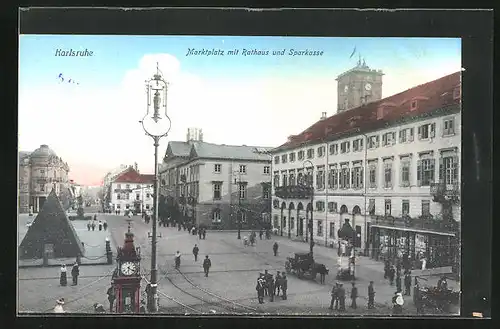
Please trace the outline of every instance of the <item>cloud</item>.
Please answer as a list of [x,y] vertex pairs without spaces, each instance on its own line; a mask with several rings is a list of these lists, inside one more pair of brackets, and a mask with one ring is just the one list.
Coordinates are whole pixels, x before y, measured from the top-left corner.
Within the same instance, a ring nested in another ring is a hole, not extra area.
[[[330,116],[335,114],[337,105],[337,84],[334,77],[300,75],[295,78],[281,78],[273,75],[263,78],[208,78],[183,71],[182,64],[177,58],[169,54],[149,54],[143,56],[136,67],[124,72],[120,84],[101,87],[65,85],[55,82],[33,90],[19,90],[19,149],[31,151],[43,144],[47,144],[69,163],[74,177],[83,184],[99,181],[107,171],[119,165],[137,162],[142,172],[153,172],[153,140],[145,135],[139,122],[146,113],[145,81],[156,72],[156,62],[169,84],[167,107],[172,126],[169,136],[160,140],[159,156],[163,157],[168,141],[185,139],[187,128],[196,127],[203,129],[205,141],[214,143],[277,146],[285,142],[289,135],[299,133],[318,120],[324,111]],[[380,68],[385,72],[382,96],[386,97],[459,70],[460,63],[450,62],[438,67],[423,68],[416,66]]]

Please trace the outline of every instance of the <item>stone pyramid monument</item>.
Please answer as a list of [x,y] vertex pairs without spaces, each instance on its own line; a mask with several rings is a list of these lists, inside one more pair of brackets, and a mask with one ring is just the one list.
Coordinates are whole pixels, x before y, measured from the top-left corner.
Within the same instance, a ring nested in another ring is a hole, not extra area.
[[43,257],[45,251],[51,252],[53,258],[60,258],[75,257],[78,255],[83,255],[84,251],[80,240],[73,226],[67,217],[61,203],[56,194],[53,188],[43,206],[30,227],[19,247],[19,259],[38,259]]

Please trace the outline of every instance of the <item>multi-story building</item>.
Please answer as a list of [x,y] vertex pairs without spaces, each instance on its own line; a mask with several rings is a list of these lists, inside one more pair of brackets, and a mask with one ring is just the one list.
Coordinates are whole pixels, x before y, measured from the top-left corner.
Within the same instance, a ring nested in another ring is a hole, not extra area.
[[103,197],[101,201],[102,201],[102,205],[103,209],[110,209],[112,204],[111,202],[112,194],[112,188],[111,184],[118,176],[131,168],[135,168],[137,172],[137,164],[134,164],[134,167],[130,165],[121,164],[121,165],[107,172],[103,179],[102,192]]
[[246,146],[219,145],[196,140],[188,134],[188,141],[184,142],[175,141],[169,143],[162,168],[161,175],[162,192],[169,204],[177,208],[186,220],[201,226],[223,229],[237,228],[240,224],[242,228],[258,228],[270,224],[271,157],[267,154],[269,148]]
[[[288,142],[273,150],[273,225],[281,233],[299,239],[307,239],[310,215],[313,217],[314,242],[336,247],[338,240],[338,230],[348,220],[355,233],[355,246],[357,250],[375,258],[384,257],[393,258],[406,254],[417,263],[419,259],[426,258],[428,268],[455,265],[459,256],[460,186],[461,104],[460,73],[455,73],[378,101],[368,103],[350,110],[342,111],[328,118],[323,118],[300,134],[289,138]],[[301,187],[313,180],[313,189]]]
[[141,174],[135,169],[129,166],[129,168],[116,177],[110,185],[111,195],[111,209],[125,212],[129,210],[134,210],[138,213],[151,209],[153,209],[153,194],[154,174]]
[[52,150],[46,145],[42,145],[33,152],[19,152],[19,213],[27,213],[31,211],[35,213],[39,212],[52,189],[54,188],[57,195],[60,196],[61,191],[66,191],[69,187],[68,175],[69,171],[69,166]]

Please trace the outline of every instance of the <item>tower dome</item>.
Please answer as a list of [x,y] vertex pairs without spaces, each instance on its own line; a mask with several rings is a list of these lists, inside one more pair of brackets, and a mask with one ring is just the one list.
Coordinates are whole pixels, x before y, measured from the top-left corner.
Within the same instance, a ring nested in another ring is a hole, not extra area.
[[42,145],[32,153],[31,152],[31,157],[39,158],[42,157],[48,158],[48,157],[52,156],[56,157],[57,156],[55,152],[51,149],[50,149],[48,145],[44,144]]

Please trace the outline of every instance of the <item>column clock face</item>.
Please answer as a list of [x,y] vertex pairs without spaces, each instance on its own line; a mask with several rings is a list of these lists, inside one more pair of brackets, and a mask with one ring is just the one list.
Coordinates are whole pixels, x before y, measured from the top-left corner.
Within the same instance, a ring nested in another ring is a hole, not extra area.
[[370,85],[372,84],[368,83],[365,85],[365,89],[368,91],[370,91],[372,86]]
[[136,264],[132,262],[124,262],[121,266],[121,272],[125,275],[131,275],[135,274],[138,268]]

